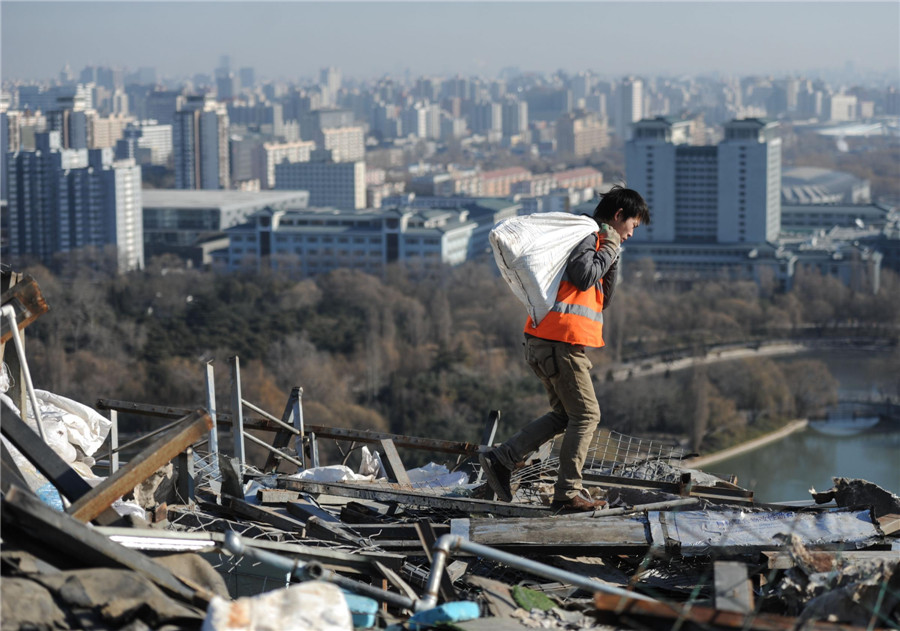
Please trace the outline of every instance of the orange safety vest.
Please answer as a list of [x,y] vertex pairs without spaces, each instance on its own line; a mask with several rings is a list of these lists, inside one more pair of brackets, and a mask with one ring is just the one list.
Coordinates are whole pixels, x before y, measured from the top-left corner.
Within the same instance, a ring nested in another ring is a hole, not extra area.
[[[599,282],[585,291],[580,290],[564,275],[557,293],[556,301],[549,312],[535,328],[530,315],[524,329],[525,333],[540,338],[597,348],[605,345],[602,337],[604,296]],[[595,249],[599,249],[600,240],[598,232]]]

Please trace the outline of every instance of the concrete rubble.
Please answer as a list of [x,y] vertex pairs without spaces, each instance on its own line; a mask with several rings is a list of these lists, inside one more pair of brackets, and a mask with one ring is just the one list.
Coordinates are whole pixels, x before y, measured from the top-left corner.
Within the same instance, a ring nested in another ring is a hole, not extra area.
[[[553,444],[544,445],[514,476],[513,502],[496,501],[485,482],[476,455],[493,442],[500,413],[491,413],[480,441],[460,442],[304,425],[300,388],[293,390],[280,418],[241,398],[237,357],[232,364],[237,390],[231,409],[217,410],[207,402],[193,410],[103,399],[94,406],[110,416],[90,445],[45,438],[42,415],[62,417],[76,402],[46,397],[37,406],[21,343],[3,356],[17,374],[4,384],[2,419],[1,594],[3,629],[145,629],[264,630],[422,629],[448,625],[470,631],[512,629],[809,629],[900,628],[900,497],[866,481],[837,478],[831,491],[815,492],[804,506],[763,504],[735,483],[681,465],[683,454],[676,447],[599,430],[585,468],[585,490],[608,505],[592,513],[552,514],[548,494],[557,463]],[[3,292],[3,343],[12,340],[46,309],[35,283],[26,277]],[[127,462],[118,441],[116,415],[123,412],[157,420],[162,429],[129,446]],[[327,440],[337,447],[343,462],[321,462]],[[407,469],[402,456],[431,460],[427,466]],[[245,438],[263,451],[251,454],[243,447]]]

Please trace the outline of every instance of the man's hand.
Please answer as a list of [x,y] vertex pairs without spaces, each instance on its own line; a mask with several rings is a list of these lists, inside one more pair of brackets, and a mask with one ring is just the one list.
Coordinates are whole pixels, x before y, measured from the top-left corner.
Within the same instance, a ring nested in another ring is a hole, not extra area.
[[618,232],[606,223],[600,223],[600,247],[609,249],[617,255],[621,246],[621,237]]

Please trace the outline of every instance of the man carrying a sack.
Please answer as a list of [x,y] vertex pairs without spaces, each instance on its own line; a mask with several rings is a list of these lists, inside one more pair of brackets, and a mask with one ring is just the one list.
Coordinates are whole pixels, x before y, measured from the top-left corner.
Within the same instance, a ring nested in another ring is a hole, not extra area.
[[536,326],[530,316],[525,325],[525,358],[547,390],[551,411],[527,424],[506,442],[478,456],[490,486],[502,501],[511,501],[510,474],[526,456],[556,435],[564,432],[559,458],[559,472],[551,508],[555,512],[583,512],[598,509],[604,503],[584,498],[582,494],[582,469],[601,414],[590,374],[592,365],[584,349],[603,347],[603,311],[611,303],[616,283],[620,248],[638,226],[650,222],[649,208],[637,191],[614,185],[602,198],[592,214],[600,229],[582,240],[570,253],[554,304],[550,311]]

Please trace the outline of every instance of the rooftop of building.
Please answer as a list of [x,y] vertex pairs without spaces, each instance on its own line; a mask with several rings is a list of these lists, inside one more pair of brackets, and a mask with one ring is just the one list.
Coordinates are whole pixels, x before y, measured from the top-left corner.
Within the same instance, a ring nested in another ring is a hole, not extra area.
[[824,168],[804,166],[798,167],[789,167],[782,170],[782,187],[805,185],[817,185],[832,188],[860,185],[866,181],[848,172],[832,170]]
[[217,208],[222,209],[243,207],[249,205],[288,204],[295,204],[304,208],[308,201],[309,193],[303,190],[291,191],[269,191],[255,192],[216,190],[183,190],[161,189],[146,189],[141,191],[143,208],[169,208],[200,209]]

